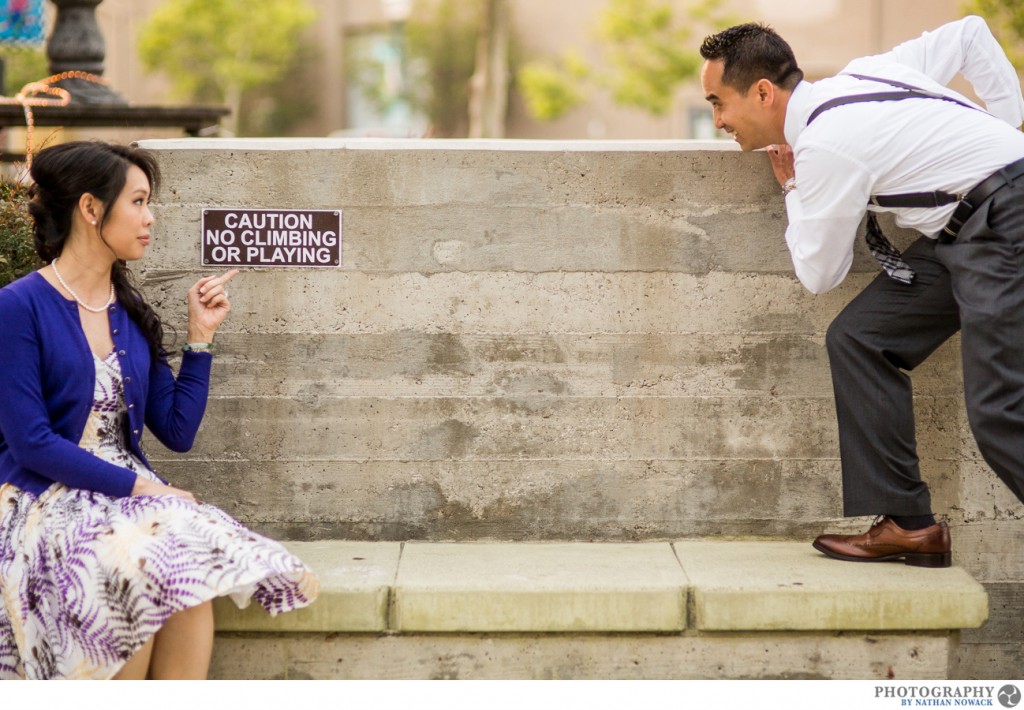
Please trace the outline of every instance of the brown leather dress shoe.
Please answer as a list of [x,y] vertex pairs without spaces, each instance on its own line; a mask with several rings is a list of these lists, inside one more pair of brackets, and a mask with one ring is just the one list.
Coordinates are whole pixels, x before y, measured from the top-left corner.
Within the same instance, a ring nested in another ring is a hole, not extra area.
[[813,547],[828,556],[839,560],[866,562],[902,560],[908,565],[925,567],[942,568],[951,566],[951,539],[947,525],[944,521],[920,530],[903,530],[887,516],[880,516],[866,533],[858,535],[821,535],[814,541]]

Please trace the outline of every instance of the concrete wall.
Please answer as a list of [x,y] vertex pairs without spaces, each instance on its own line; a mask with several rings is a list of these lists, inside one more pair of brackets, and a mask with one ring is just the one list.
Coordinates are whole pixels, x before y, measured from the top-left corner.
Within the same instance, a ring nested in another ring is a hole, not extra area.
[[[825,530],[860,530],[868,520],[842,520],[834,404],[823,342],[826,325],[877,271],[863,246],[847,282],[829,294],[813,297],[794,279],[784,242],[785,208],[764,155],[685,143],[145,141],[160,157],[166,180],[156,202],[156,240],[143,265],[145,290],[172,324],[182,325],[184,291],[199,275],[200,211],[205,207],[343,209],[344,264],[336,270],[267,270],[242,273],[231,286],[234,311],[221,332],[206,426],[193,452],[176,457],[149,440],[152,461],[163,474],[259,530],[291,539],[438,540],[624,540],[733,535],[809,538]],[[991,621],[981,631],[964,633],[955,677],[1013,677],[1021,666],[1024,510],[981,462],[966,425],[955,340],[914,373],[922,466],[939,513],[949,513],[957,561],[984,583],[992,598]]]

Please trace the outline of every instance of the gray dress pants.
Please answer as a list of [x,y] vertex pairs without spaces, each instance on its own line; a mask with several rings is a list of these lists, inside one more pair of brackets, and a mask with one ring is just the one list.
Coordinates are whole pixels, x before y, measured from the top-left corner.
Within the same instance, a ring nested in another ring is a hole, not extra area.
[[911,285],[900,284],[883,273],[851,301],[830,326],[826,337],[838,418],[845,515],[921,515],[932,512],[928,486],[921,480],[916,447],[911,381],[908,374],[948,338],[961,329],[965,399],[971,429],[985,460],[1018,498],[1024,502],[1024,179],[999,191],[975,211],[952,244],[941,244],[922,236],[902,254],[917,274]]

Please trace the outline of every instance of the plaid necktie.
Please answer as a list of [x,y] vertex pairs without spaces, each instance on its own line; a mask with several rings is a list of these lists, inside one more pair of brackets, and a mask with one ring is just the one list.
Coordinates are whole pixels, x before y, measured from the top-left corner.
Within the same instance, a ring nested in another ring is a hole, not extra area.
[[909,285],[915,276],[914,272],[902,258],[900,253],[883,233],[874,214],[868,211],[865,239],[870,251],[889,276],[895,280]]

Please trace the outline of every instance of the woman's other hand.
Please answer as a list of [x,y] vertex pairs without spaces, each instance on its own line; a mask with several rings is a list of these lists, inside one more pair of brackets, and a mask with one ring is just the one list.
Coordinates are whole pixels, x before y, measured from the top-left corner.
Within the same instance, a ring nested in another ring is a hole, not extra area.
[[187,339],[188,343],[205,342],[212,342],[214,334],[231,310],[226,284],[239,273],[239,269],[233,269],[221,275],[205,277],[196,282],[188,292],[188,316]]
[[197,502],[194,496],[191,492],[166,485],[149,479],[142,476],[137,476],[136,481],[131,492],[131,496],[173,496],[180,497],[195,503]]

